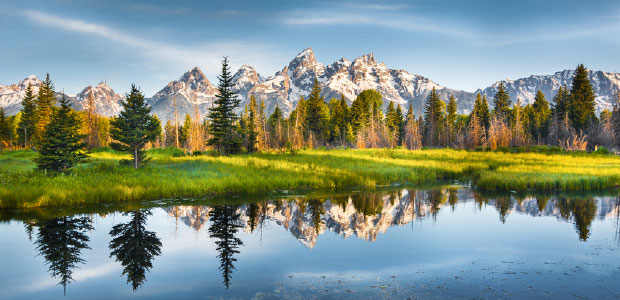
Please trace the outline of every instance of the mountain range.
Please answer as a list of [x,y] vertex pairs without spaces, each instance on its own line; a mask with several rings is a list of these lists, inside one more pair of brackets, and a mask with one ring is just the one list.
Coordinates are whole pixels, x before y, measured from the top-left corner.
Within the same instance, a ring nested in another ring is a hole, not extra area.
[[[477,92],[492,98],[495,94],[497,85],[502,81],[506,84],[509,94],[514,103],[518,99],[525,104],[533,102],[536,91],[540,89],[550,102],[560,86],[566,85],[570,87],[574,70],[563,70],[550,75],[535,75],[514,80],[509,79],[498,81],[490,86],[473,92],[451,89],[440,85],[428,78],[399,69],[390,69],[383,63],[378,63],[373,54],[363,55],[351,61],[343,58],[328,65],[317,62],[313,50],[309,47],[301,52],[279,71],[268,77],[261,76],[252,66],[242,65],[233,76],[233,85],[241,101],[240,112],[249,101],[251,95],[263,100],[268,113],[272,112],[277,104],[287,116],[295,107],[300,98],[309,95],[315,77],[319,82],[326,101],[344,96],[350,104],[360,92],[366,89],[374,89],[383,95],[385,109],[391,100],[402,106],[405,111],[411,103],[416,114],[421,114],[425,99],[434,87],[445,102],[451,94],[457,99],[459,113],[471,111]],[[197,107],[201,116],[205,116],[212,105],[217,93],[217,87],[208,80],[200,68],[195,67],[167,85],[147,100],[152,108],[152,112],[157,114],[163,122],[174,119],[174,102],[181,120],[185,114],[195,115]],[[611,108],[617,91],[620,87],[620,74],[600,71],[591,71],[589,75],[596,94],[597,112]],[[16,114],[21,108],[21,101],[28,83],[32,84],[35,94],[42,81],[32,74],[19,83],[6,86],[0,84],[0,107],[4,107],[8,115]],[[113,116],[120,112],[123,96],[116,93],[103,81],[92,89],[95,100],[95,109],[100,115]],[[90,87],[86,87],[76,96],[65,95],[74,108],[81,110],[87,109]],[[60,98],[63,93],[56,93]]]
[[[339,203],[324,201],[321,206],[320,224],[316,224],[317,219],[313,217],[312,210],[307,207],[301,208],[302,199],[291,199],[277,203],[267,202],[259,209],[263,215],[259,216],[255,226],[260,227],[262,219],[282,227],[303,245],[310,248],[315,247],[318,237],[327,232],[332,232],[344,238],[354,237],[368,241],[376,241],[380,234],[386,232],[390,227],[407,225],[413,222],[433,219],[433,215],[442,210],[452,210],[451,205],[445,201],[437,201],[433,204],[433,191],[414,191],[405,189],[396,194],[375,195],[374,202],[379,208],[375,213],[369,214],[359,210],[352,196]],[[563,216],[556,197],[549,199],[546,205],[541,210],[536,197],[528,197],[520,201],[503,199],[503,203],[496,199],[489,199],[486,204],[505,214],[504,220],[513,214],[529,215],[535,217],[553,217],[559,220],[569,221]],[[204,206],[175,206],[163,208],[170,216],[199,232],[209,225],[210,214],[214,207]],[[601,197],[596,199],[596,218],[603,220],[617,217],[619,207],[615,197]],[[235,208],[239,218],[236,223],[242,227],[245,232],[250,233],[255,229],[251,227],[251,208],[245,204]],[[457,206],[476,201],[473,191],[467,189],[456,190]],[[449,195],[446,189],[438,191],[444,199]],[[570,216],[570,222],[575,222],[575,216]]]

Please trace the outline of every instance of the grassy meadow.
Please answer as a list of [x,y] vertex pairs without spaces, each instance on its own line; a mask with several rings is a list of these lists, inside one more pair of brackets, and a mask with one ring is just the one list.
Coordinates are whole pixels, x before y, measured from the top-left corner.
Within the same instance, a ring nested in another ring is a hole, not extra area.
[[402,149],[332,150],[302,150],[295,154],[268,152],[227,157],[197,156],[186,156],[179,149],[153,149],[148,152],[153,159],[151,165],[139,170],[118,166],[119,159],[129,159],[128,155],[107,149],[99,149],[92,152],[88,162],[77,166],[71,173],[57,176],[46,176],[34,170],[35,166],[31,159],[37,154],[29,151],[0,152],[0,208],[18,208],[108,203],[121,203],[153,199],[188,198],[233,194],[257,194],[289,189],[334,189],[356,187],[371,188],[392,183],[411,184],[425,184],[443,180],[459,180],[472,183],[475,188],[488,191],[514,191],[534,190],[583,191],[615,188],[620,182],[620,157],[612,155],[577,153],[539,153],[479,152],[442,149],[411,151]]

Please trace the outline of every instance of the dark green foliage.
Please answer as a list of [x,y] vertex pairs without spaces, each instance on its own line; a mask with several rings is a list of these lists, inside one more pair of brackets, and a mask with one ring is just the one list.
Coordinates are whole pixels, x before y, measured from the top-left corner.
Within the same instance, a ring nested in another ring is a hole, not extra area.
[[133,156],[133,160],[129,161],[125,160],[124,163],[132,166],[136,169],[145,164],[148,163],[148,159],[143,149],[148,142],[154,142],[161,133],[161,125],[156,118],[150,115],[151,109],[144,101],[144,96],[135,85],[132,85],[130,93],[126,95],[126,100],[122,102],[123,109],[118,117],[114,119],[110,122],[111,128],[110,133],[112,138],[117,141],[110,144],[114,150],[128,152]]
[[228,64],[227,56],[222,63],[221,73],[218,77],[219,81],[218,88],[218,93],[214,102],[214,106],[211,108],[208,116],[211,121],[209,128],[211,138],[207,141],[207,145],[214,146],[217,152],[226,155],[240,152],[242,142],[236,129],[234,124],[238,117],[234,111],[235,108],[239,106],[240,101],[237,97],[237,93],[233,89],[232,78]]
[[26,148],[30,146],[32,141],[36,123],[36,115],[37,111],[36,103],[36,99],[32,90],[31,84],[28,84],[22,103],[21,118],[18,127],[18,135],[19,143],[23,145]]
[[386,124],[390,135],[395,137],[396,144],[400,144],[402,139],[402,131],[404,127],[404,123],[402,111],[399,104],[397,109],[396,107],[395,109],[393,101],[390,101],[386,114]]
[[257,150],[258,134],[257,128],[258,124],[257,123],[258,119],[257,110],[258,109],[254,95],[251,95],[249,109],[249,113],[248,117],[246,121],[247,122],[246,127],[247,143],[246,148],[249,153],[255,152]]
[[552,110],[553,110],[553,115],[559,120],[563,120],[567,115],[569,111],[569,107],[571,102],[570,99],[570,95],[566,86],[561,86],[558,91],[556,95],[553,99],[554,102]]
[[320,95],[321,90],[317,79],[315,78],[313,87],[306,104],[307,111],[306,117],[307,127],[310,134],[311,134],[321,143],[327,140],[329,133],[329,109]]
[[511,102],[509,94],[506,90],[504,82],[500,82],[497,88],[497,92],[494,97],[494,113],[502,120],[506,119],[510,111]]
[[190,137],[191,131],[193,126],[191,116],[188,114],[186,114],[183,124],[181,128],[179,128],[179,144],[183,147],[187,144]]
[[110,257],[115,257],[117,262],[120,262],[123,267],[122,275],[127,275],[127,284],[131,283],[135,292],[146,280],[146,272],[152,268],[152,262],[155,256],[160,255],[162,244],[160,240],[154,232],[146,230],[145,226],[147,218],[152,213],[147,210],[135,210],[123,215],[131,215],[131,221],[115,225],[110,232],[112,239],[109,244],[110,251]]
[[286,125],[286,122],[284,118],[283,113],[278,104],[274,110],[267,120],[267,125],[270,137],[271,135],[272,145],[278,148],[283,147],[284,137],[285,134],[284,129]]
[[62,217],[44,221],[37,221],[35,226],[38,227],[37,239],[35,242],[36,248],[39,253],[45,260],[52,277],[56,277],[60,279],[59,284],[63,286],[65,294],[67,285],[73,280],[72,277],[73,270],[77,265],[86,262],[80,257],[82,249],[91,249],[88,245],[89,239],[85,232],[93,229],[90,220],[86,217],[75,218],[73,217]]
[[475,111],[476,118],[479,120],[481,126],[484,126],[485,129],[488,129],[490,122],[490,115],[489,110],[488,103],[486,99],[486,96],[483,97],[479,92],[476,99],[472,111],[472,112]]
[[354,131],[358,132],[357,131],[361,128],[367,127],[369,125],[370,121],[371,110],[373,106],[381,107],[383,103],[381,94],[375,90],[369,89],[361,92],[356,98],[353,102],[350,111],[350,121]]
[[543,143],[549,132],[549,128],[551,120],[551,110],[548,103],[545,98],[545,96],[539,89],[536,95],[535,100],[531,108],[530,120],[530,132],[533,138],[539,143]]
[[83,142],[84,135],[80,134],[81,121],[77,115],[70,107],[64,95],[60,102],[61,106],[53,115],[50,123],[46,125],[44,133],[40,142],[39,156],[34,159],[39,170],[45,170],[55,172],[61,172],[69,169],[81,162],[87,157],[84,151],[85,145]]
[[572,83],[570,95],[571,103],[569,109],[569,117],[573,126],[576,130],[584,130],[593,123],[598,121],[595,114],[595,94],[591,84],[588,78],[588,71],[582,63],[576,68]]
[[449,98],[449,101],[447,107],[447,119],[448,141],[448,146],[452,146],[451,145],[454,140],[454,136],[456,131],[456,122],[458,117],[457,110],[457,105],[455,97],[451,95]]
[[597,209],[595,200],[591,198],[585,199],[575,199],[559,198],[555,204],[560,213],[560,216],[566,220],[574,220],[575,228],[581,241],[586,241],[590,235],[590,227],[596,216]]
[[5,115],[4,108],[0,106],[0,149],[2,149],[4,144],[6,144],[10,137],[10,131],[8,118]]
[[337,142],[342,145],[345,144],[346,137],[347,133],[348,106],[344,97],[344,95],[342,95],[340,100],[334,98],[329,102],[330,118],[330,141]]
[[39,89],[38,95],[36,101],[36,112],[35,121],[36,119],[35,133],[34,137],[36,142],[40,142],[44,134],[46,125],[50,122],[53,115],[54,110],[54,106],[56,103],[56,99],[55,95],[54,86],[50,79],[49,74],[46,74],[46,78]]
[[238,248],[243,245],[242,240],[235,236],[235,235],[239,229],[243,227],[239,222],[240,214],[236,212],[236,207],[230,206],[216,206],[209,214],[212,223],[208,230],[210,238],[214,239],[217,246],[216,248],[220,262],[220,266],[219,268],[222,272],[224,286],[228,289],[232,273],[235,268],[234,263],[236,260],[233,255],[240,253]]
[[443,119],[444,112],[442,108],[445,108],[445,104],[442,106],[443,103],[434,87],[433,89],[427,98],[425,103],[424,120],[424,136],[427,146],[434,146],[438,145],[442,129]]

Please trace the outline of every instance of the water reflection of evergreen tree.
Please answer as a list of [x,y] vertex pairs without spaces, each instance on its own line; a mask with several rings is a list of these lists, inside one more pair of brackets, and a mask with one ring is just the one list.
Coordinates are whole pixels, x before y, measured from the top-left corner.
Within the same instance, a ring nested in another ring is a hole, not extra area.
[[321,217],[325,212],[323,205],[323,204],[320,200],[314,199],[310,199],[312,200],[308,200],[308,205],[311,210],[311,218],[312,224],[316,234],[319,234],[322,223]]
[[59,284],[63,286],[64,293],[66,294],[66,287],[72,280],[73,269],[79,264],[86,261],[80,257],[82,249],[91,249],[88,245],[89,238],[86,234],[87,231],[93,229],[88,217],[61,217],[45,221],[37,221],[36,226],[38,230],[37,238],[35,242],[36,248],[41,256],[43,256],[47,264],[52,277],[60,278]]
[[501,223],[505,223],[508,214],[512,208],[514,204],[514,199],[513,201],[512,197],[508,196],[509,197],[499,197],[495,199],[495,206],[499,213]]
[[146,272],[152,268],[152,262],[155,256],[160,255],[162,243],[153,231],[147,231],[145,227],[147,218],[152,213],[147,210],[134,210],[123,215],[131,215],[131,220],[125,223],[116,224],[109,233],[113,238],[109,244],[110,251],[110,257],[115,256],[117,261],[123,266],[123,275],[127,275],[127,284],[131,283],[133,290],[136,291],[146,280]]
[[240,215],[236,211],[236,207],[230,206],[216,206],[210,213],[211,221],[211,225],[209,228],[209,233],[211,238],[215,239],[215,243],[217,247],[218,255],[220,262],[220,269],[223,275],[223,283],[227,289],[229,286],[232,272],[235,268],[233,264],[236,260],[233,255],[240,253],[237,249],[243,245],[242,240],[234,236],[242,226],[239,222]]
[[438,190],[430,190],[427,195],[429,196],[426,199],[427,203],[430,207],[430,208],[431,213],[434,219],[437,215],[442,206],[446,203],[447,199],[446,195],[443,190],[442,190],[436,189]]
[[572,217],[574,221],[576,231],[578,232],[580,240],[585,241],[590,237],[590,227],[596,215],[597,208],[595,200],[593,198],[583,199],[576,199],[558,198],[556,201],[556,207],[559,209],[561,217],[568,221]]
[[538,196],[537,198],[536,196],[537,206],[540,212],[542,213],[544,209],[545,209],[549,199],[549,197],[545,196]]
[[452,207],[452,211],[454,211],[455,208],[457,203],[458,203],[458,190],[456,189],[448,189],[448,194],[449,192],[448,198],[448,202],[451,206]]
[[380,213],[383,208],[383,195],[379,193],[356,193],[351,196],[352,203],[356,211],[362,213],[366,216],[374,216]]

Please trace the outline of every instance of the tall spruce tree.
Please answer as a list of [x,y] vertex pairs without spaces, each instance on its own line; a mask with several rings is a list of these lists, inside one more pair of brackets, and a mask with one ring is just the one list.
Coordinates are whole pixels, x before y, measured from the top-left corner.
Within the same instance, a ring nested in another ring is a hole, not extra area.
[[247,152],[251,153],[257,150],[258,137],[259,133],[258,128],[259,122],[257,110],[258,109],[254,95],[251,95],[250,100],[249,111],[247,121],[247,140],[248,138],[247,147]]
[[271,145],[276,148],[279,148],[283,147],[285,135],[284,129],[285,125],[285,120],[282,111],[277,104],[274,110],[274,112],[268,117],[267,124],[269,135],[271,138]]
[[50,122],[46,125],[44,133],[40,142],[39,156],[35,159],[38,169],[56,172],[66,171],[84,160],[87,156],[84,151],[86,145],[83,141],[84,135],[80,134],[81,120],[77,114],[70,107],[70,106],[63,94],[60,104],[60,108],[54,112]]
[[449,98],[449,101],[447,107],[447,123],[448,147],[452,144],[454,140],[456,121],[458,117],[457,110],[457,105],[455,97],[451,95]]
[[505,87],[504,82],[500,82],[497,88],[497,91],[494,97],[494,112],[501,120],[505,121],[510,111],[511,102],[510,97]]
[[20,121],[18,127],[18,136],[19,142],[24,148],[28,148],[32,145],[31,140],[32,142],[35,127],[36,123],[36,99],[34,93],[33,93],[31,84],[29,83],[26,89],[24,98],[22,100],[22,105],[21,116]]
[[570,95],[566,86],[560,87],[557,93],[553,99],[554,103],[552,109],[553,114],[558,120],[562,120],[568,115],[570,103]]
[[327,139],[329,127],[329,109],[325,103],[323,97],[319,95],[321,91],[318,80],[315,77],[313,87],[307,101],[307,116],[306,118],[308,131],[321,143]]
[[442,120],[442,106],[440,102],[442,102],[435,88],[433,89],[427,98],[425,104],[424,120],[425,128],[425,134],[424,135],[427,146],[435,146],[438,144],[441,130]]
[[111,137],[118,142],[111,143],[111,147],[116,150],[131,153],[133,160],[123,160],[122,163],[131,165],[136,169],[149,161],[144,150],[145,145],[149,142],[154,142],[161,133],[161,125],[156,118],[150,115],[151,109],[144,101],[144,96],[133,83],[130,93],[126,95],[126,99],[122,103],[123,109],[118,116],[110,122],[111,127],[110,131]]
[[51,120],[55,108],[56,100],[54,86],[52,82],[48,73],[39,90],[38,95],[36,101],[36,118],[35,116],[36,123],[34,135],[36,143],[40,142],[45,131],[46,126]]
[[10,133],[9,132],[9,123],[4,111],[4,107],[0,107],[0,149],[7,147],[9,143],[8,142]]
[[538,90],[535,99],[533,106],[532,104],[533,116],[533,120],[531,120],[531,132],[534,139],[539,143],[543,142],[546,138],[548,134],[548,131],[551,119],[551,111],[549,107],[549,104],[546,100],[544,95],[541,90]]
[[209,130],[211,137],[207,142],[207,144],[214,147],[217,152],[224,155],[238,153],[240,150],[242,142],[236,129],[234,124],[238,117],[233,110],[240,105],[240,101],[237,97],[237,93],[233,89],[233,84],[227,57],[223,58],[221,72],[218,78],[219,82],[218,87],[218,91],[214,105],[210,110],[209,114],[210,124]]
[[584,130],[594,122],[597,122],[598,120],[595,114],[595,94],[592,86],[588,78],[588,71],[583,64],[579,64],[576,69],[573,77],[570,95],[571,103],[569,109],[569,117],[573,126],[577,130]]

